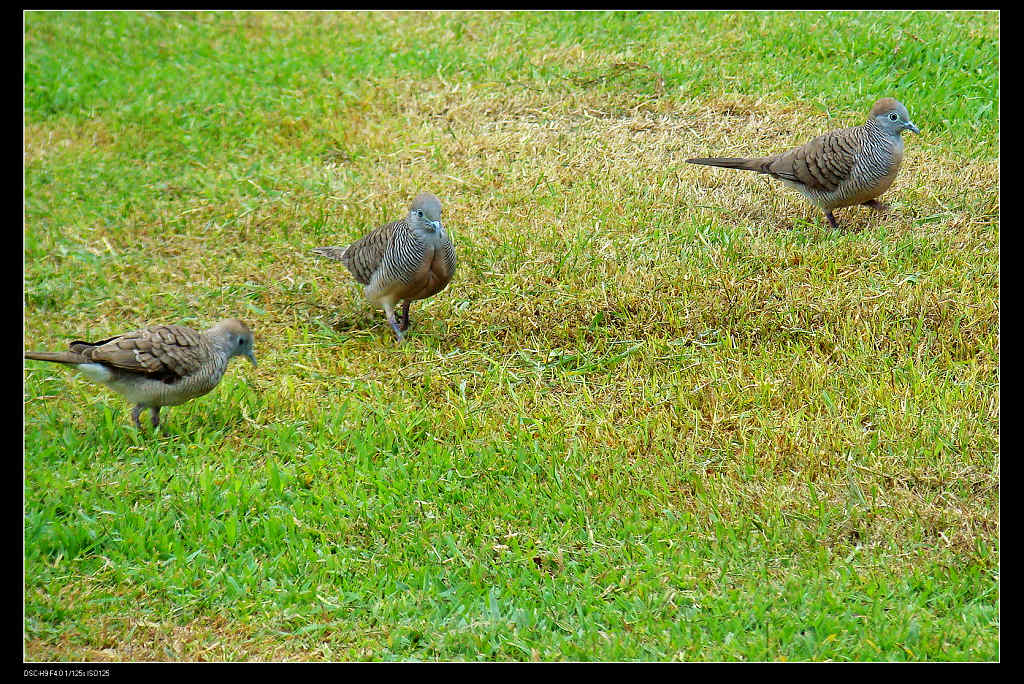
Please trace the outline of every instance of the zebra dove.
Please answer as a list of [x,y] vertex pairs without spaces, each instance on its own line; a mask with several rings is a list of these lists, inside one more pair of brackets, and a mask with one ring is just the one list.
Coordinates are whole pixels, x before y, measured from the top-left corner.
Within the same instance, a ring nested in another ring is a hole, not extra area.
[[74,365],[90,379],[105,385],[135,404],[131,415],[137,428],[142,429],[138,418],[144,409],[150,409],[153,428],[159,427],[159,411],[162,406],[178,405],[209,392],[219,383],[231,358],[243,354],[256,366],[253,334],[244,323],[236,319],[226,319],[202,333],[181,325],[156,325],[95,342],[74,341],[66,352],[25,352],[25,358]]
[[705,158],[687,159],[689,163],[747,170],[770,175],[802,193],[809,201],[823,210],[832,228],[837,229],[838,225],[832,211],[836,208],[861,204],[882,212],[887,206],[875,199],[890,187],[901,164],[904,148],[902,132],[908,129],[920,135],[918,127],[911,122],[906,107],[895,99],[886,97],[879,100],[873,105],[866,123],[861,126],[827,132],[800,147],[773,156],[754,158]]
[[[363,284],[365,297],[383,308],[388,322],[400,344],[404,339],[403,332],[409,328],[409,309],[412,301],[427,298],[444,289],[453,277],[456,267],[456,258],[453,246],[440,220],[442,203],[432,193],[424,192],[415,197],[406,217],[379,227],[347,247],[319,247],[312,250],[316,254],[342,262],[359,283]],[[401,323],[397,322],[394,308],[403,301]]]

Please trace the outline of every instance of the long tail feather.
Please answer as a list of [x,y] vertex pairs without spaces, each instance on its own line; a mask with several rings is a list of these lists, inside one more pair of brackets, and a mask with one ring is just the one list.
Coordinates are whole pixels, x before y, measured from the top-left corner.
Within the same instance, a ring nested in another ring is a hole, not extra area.
[[333,260],[342,261],[344,255],[347,250],[347,247],[334,247],[329,246],[325,247],[318,247],[313,249],[312,252]]
[[89,362],[79,354],[71,352],[33,352],[29,351],[23,355],[27,359],[37,360],[75,365]]
[[695,158],[685,160],[689,163],[695,164],[756,171],[762,171],[761,166],[761,159],[736,158]]

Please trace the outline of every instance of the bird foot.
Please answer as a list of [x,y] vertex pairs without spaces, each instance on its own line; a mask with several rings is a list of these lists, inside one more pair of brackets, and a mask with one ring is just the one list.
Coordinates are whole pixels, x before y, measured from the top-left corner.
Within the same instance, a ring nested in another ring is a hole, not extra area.
[[404,331],[408,329],[410,324],[410,309],[411,301],[406,300],[403,305],[399,320],[400,329]]
[[[148,407],[137,405],[132,410],[131,415],[136,428],[141,432],[143,429],[140,420],[141,415]],[[153,428],[154,432],[158,431],[160,425],[159,416],[160,407],[150,408],[150,422]]]
[[388,317],[388,322],[392,329],[395,334],[397,341],[400,346],[404,341],[404,337],[402,333],[402,328],[400,328],[393,315]]
[[874,210],[879,212],[884,213],[888,212],[891,208],[889,204],[885,203],[875,200],[870,200],[861,204],[868,207]]

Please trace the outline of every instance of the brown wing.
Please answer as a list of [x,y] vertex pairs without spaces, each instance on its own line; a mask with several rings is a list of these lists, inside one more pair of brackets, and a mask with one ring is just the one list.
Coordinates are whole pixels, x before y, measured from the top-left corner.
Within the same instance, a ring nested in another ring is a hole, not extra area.
[[400,224],[404,226],[405,220],[401,219],[378,227],[362,238],[349,246],[341,257],[342,261],[358,282],[364,285],[368,285],[373,275],[380,266],[386,250]]
[[815,138],[802,146],[765,159],[762,166],[763,172],[784,179],[803,184],[812,189],[827,192],[835,191],[839,185],[850,177],[860,148],[861,128],[851,128],[828,132]]
[[207,346],[200,333],[190,328],[177,325],[155,325],[96,343],[75,342],[71,343],[71,350],[87,356],[90,360],[107,364],[128,371],[157,376],[167,380],[188,375],[199,370],[208,354]]

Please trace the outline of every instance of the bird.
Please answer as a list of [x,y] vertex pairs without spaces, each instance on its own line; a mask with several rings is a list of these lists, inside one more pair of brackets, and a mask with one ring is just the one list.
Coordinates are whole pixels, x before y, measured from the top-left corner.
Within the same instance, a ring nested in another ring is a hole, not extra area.
[[72,341],[67,352],[25,351],[25,358],[75,366],[89,379],[105,385],[134,404],[132,415],[135,426],[141,430],[140,415],[146,408],[151,410],[150,420],[154,429],[159,427],[160,407],[178,405],[208,393],[219,383],[232,357],[242,355],[257,367],[254,351],[254,336],[248,326],[238,319],[228,318],[201,333],[183,325],[153,325],[95,342]]
[[[346,247],[316,247],[313,252],[324,257],[342,262],[356,280],[363,285],[366,298],[383,308],[388,322],[400,345],[404,340],[404,332],[410,325],[409,310],[412,301],[429,298],[444,289],[450,282],[455,272],[457,263],[454,248],[441,220],[441,201],[431,192],[422,192],[413,199],[406,217],[378,227]],[[401,321],[396,320],[395,309],[402,302]]]
[[826,132],[801,146],[773,156],[750,158],[687,158],[688,163],[756,171],[780,179],[786,185],[800,192],[813,204],[821,208],[833,229],[838,229],[833,209],[861,204],[883,212],[889,207],[875,199],[890,187],[899,169],[904,153],[903,131],[909,130],[920,135],[920,130],[910,119],[906,107],[895,98],[885,97],[874,102],[866,122],[860,126]]

